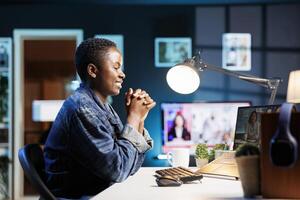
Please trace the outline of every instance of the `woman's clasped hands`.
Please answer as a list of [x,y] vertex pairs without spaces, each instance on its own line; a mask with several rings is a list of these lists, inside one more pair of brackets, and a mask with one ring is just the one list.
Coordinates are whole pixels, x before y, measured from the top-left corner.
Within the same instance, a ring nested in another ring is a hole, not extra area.
[[141,89],[139,89],[133,90],[132,88],[128,88],[130,89],[125,93],[125,104],[127,112],[127,122],[140,131],[143,127],[144,121],[146,118],[149,112],[156,104],[156,103],[150,96],[147,92]]

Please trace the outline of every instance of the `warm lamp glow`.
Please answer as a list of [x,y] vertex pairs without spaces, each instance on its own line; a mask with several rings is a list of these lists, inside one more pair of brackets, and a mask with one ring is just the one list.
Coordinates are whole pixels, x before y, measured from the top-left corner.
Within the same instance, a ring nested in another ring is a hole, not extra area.
[[294,71],[290,72],[288,85],[287,96],[287,102],[294,103],[300,103],[300,70],[296,70],[298,71]]
[[177,66],[171,68],[168,72],[166,77],[168,85],[176,92],[183,94],[189,94],[194,92],[198,88],[200,83],[200,79],[196,70],[191,67],[184,65],[175,65]]

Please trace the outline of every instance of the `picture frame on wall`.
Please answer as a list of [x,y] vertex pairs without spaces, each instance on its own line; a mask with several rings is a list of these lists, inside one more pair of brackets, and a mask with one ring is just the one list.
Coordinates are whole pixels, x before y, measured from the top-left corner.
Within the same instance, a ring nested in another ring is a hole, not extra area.
[[222,58],[222,64],[223,68],[234,71],[250,71],[251,69],[251,34],[247,33],[224,33],[223,36],[222,41],[223,45]]
[[174,38],[166,37],[157,37],[159,38],[155,38],[155,66],[158,67],[171,67],[179,63],[184,61],[186,59],[192,57],[192,39],[188,37],[172,37]]
[[124,70],[124,36],[120,34],[97,34],[93,37],[98,38],[102,38],[110,40],[116,43],[117,47],[121,52],[123,59],[122,70]]

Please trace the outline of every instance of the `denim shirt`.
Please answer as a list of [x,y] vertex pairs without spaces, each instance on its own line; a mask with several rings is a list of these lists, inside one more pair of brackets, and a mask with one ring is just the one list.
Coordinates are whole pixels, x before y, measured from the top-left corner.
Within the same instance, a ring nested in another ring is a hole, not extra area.
[[153,146],[153,141],[146,130],[141,134],[131,126],[127,124],[123,127],[122,123],[117,114],[110,105],[101,103],[92,90],[82,84],[64,103],[57,116],[54,122],[46,142],[44,150],[45,163],[46,181],[48,186],[55,196],[69,198],[79,198],[85,195],[94,195],[102,191],[114,183],[123,181],[129,176],[134,174],[141,166],[144,160],[144,153]]

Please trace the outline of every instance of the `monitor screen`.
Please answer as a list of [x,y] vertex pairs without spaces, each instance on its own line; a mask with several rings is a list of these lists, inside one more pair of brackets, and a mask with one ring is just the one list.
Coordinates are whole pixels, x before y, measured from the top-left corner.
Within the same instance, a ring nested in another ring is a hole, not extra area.
[[237,121],[236,125],[234,141],[234,151],[240,144],[247,143],[251,143],[259,146],[260,142],[260,133],[261,115],[262,113],[266,113],[277,112],[280,107],[280,105],[268,105],[264,106],[256,106],[242,107],[238,109]]
[[162,129],[162,141],[163,153],[166,153],[177,147],[183,147],[190,148],[190,153],[194,154],[196,144],[201,143],[205,143],[211,146],[216,144],[225,143],[229,145],[232,150],[235,130],[237,113],[238,107],[249,106],[250,102],[198,102],[196,103],[161,103]]

